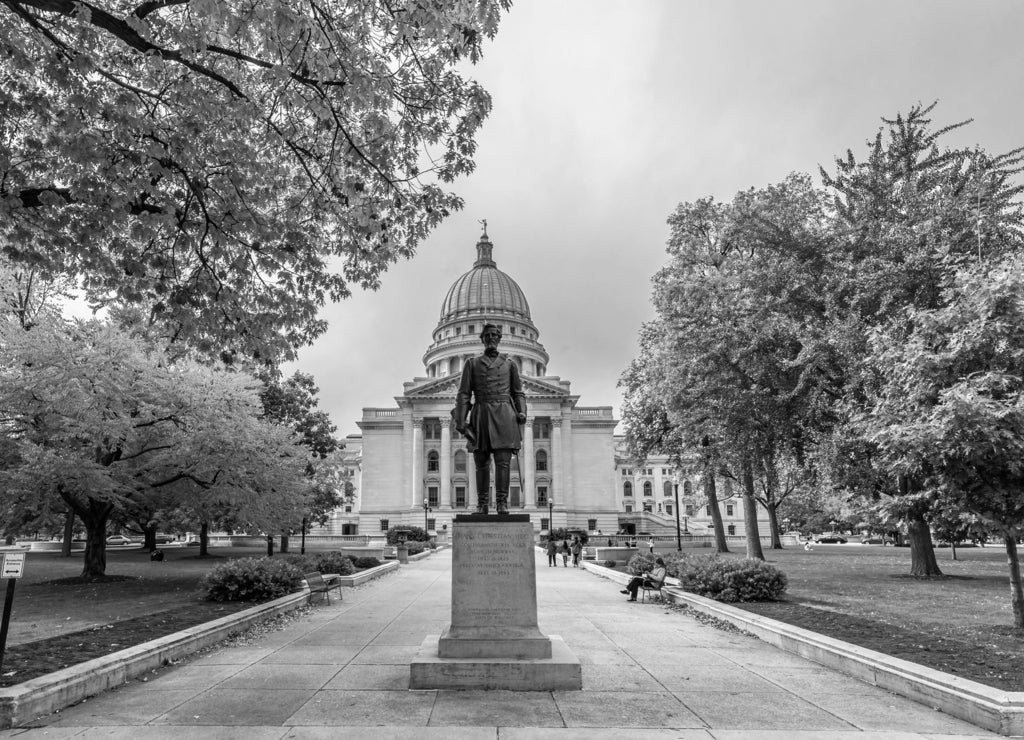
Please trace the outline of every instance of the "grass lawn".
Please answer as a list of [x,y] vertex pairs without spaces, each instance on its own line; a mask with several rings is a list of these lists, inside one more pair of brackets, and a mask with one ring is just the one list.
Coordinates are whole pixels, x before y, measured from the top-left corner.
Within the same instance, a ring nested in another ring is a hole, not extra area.
[[[958,561],[952,561],[950,548],[935,550],[944,578],[922,579],[909,576],[910,549],[850,543],[846,545],[815,545],[811,552],[794,546],[780,551],[764,550],[766,559],[787,574],[789,584],[784,602],[741,604],[742,608],[862,646],[1010,691],[1024,691],[1024,633],[1014,629],[1006,557],[1002,545],[957,549]],[[731,553],[731,557],[744,557],[745,551]]]
[[82,553],[65,558],[54,552],[28,552],[23,578],[16,582],[7,646],[0,675],[0,686],[9,686],[43,674],[179,631],[254,606],[245,602],[207,602],[200,599],[196,588],[201,577],[217,564],[231,558],[264,556],[266,548],[212,547],[210,557],[198,558],[198,548],[162,547],[164,561],[150,561],[149,553],[139,547],[107,548],[107,581],[96,583],[63,583],[59,581],[81,575]]

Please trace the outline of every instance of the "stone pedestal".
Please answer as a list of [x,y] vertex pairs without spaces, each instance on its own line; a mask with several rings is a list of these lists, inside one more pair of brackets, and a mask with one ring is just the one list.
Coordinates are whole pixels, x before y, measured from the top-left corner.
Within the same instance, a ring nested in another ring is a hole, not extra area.
[[528,515],[487,516],[479,515],[456,516],[453,529],[452,622],[443,635],[428,636],[411,668],[410,689],[578,690],[582,688],[581,669],[578,660],[560,638],[542,635],[537,624],[536,572],[532,528]]

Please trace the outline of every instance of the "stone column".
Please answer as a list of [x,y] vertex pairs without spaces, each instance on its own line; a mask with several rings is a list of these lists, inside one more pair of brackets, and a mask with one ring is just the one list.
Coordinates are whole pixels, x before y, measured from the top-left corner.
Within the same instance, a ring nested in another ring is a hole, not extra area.
[[440,421],[441,429],[440,472],[441,479],[439,504],[440,508],[452,508],[452,491],[451,484],[452,462],[451,418],[443,418]]
[[525,427],[522,452],[523,474],[523,479],[522,483],[525,508],[529,510],[536,510],[535,469],[535,456],[533,430],[533,418],[528,416]]
[[412,440],[411,463],[412,478],[410,492],[412,508],[422,510],[422,502],[424,490],[423,483],[423,417],[415,414],[412,418]]
[[562,460],[562,479],[563,501],[566,510],[578,510],[574,481],[573,450],[572,421],[572,409],[570,405],[562,409],[563,414],[562,421],[562,445],[560,449]]
[[[551,475],[551,482],[548,496],[554,496],[554,505],[556,511],[560,508],[564,511],[567,503],[567,493],[561,489],[564,485],[562,451],[562,419],[557,417],[551,417],[551,447],[549,459]],[[553,521],[550,525],[554,528]]]

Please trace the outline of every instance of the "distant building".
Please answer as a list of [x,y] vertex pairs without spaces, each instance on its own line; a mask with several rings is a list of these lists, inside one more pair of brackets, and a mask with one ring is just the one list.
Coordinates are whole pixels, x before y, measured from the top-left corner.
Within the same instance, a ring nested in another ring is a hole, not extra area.
[[[499,324],[504,332],[499,350],[515,361],[520,370],[529,407],[518,464],[513,458],[509,505],[513,513],[529,513],[536,532],[553,526],[614,533],[620,530],[661,532],[675,529],[673,472],[656,458],[637,469],[624,456],[623,438],[613,435],[616,424],[611,406],[581,407],[567,380],[547,374],[549,355],[541,343],[524,292],[512,278],[497,268],[486,231],[477,243],[474,266],[453,283],[442,301],[439,319],[423,358],[424,374],[405,383],[394,407],[363,409],[359,435],[348,435],[343,459],[355,475],[356,503],[334,513],[325,530],[333,534],[375,534],[397,525],[449,530],[455,515],[476,510],[474,461],[450,419],[464,361],[483,352],[479,336],[485,323]],[[710,519],[690,480],[681,482],[688,527],[701,532]],[[738,534],[742,532],[742,512],[737,502],[722,502],[723,514]],[[492,474],[491,509],[495,506]]]

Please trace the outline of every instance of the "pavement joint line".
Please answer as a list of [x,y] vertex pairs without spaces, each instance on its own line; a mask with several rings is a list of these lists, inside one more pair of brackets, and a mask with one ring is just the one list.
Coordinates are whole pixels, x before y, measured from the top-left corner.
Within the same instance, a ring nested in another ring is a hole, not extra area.
[[[666,585],[662,597],[726,621],[769,644],[860,680],[1003,735],[1024,736],[1024,692],[1009,692],[829,637]],[[582,567],[594,574],[622,584],[627,584],[630,576],[585,560]]]

